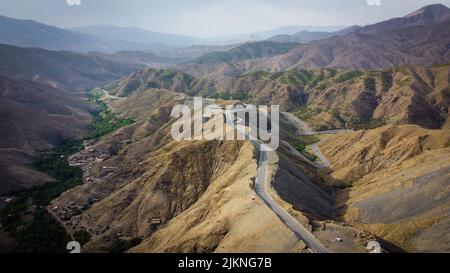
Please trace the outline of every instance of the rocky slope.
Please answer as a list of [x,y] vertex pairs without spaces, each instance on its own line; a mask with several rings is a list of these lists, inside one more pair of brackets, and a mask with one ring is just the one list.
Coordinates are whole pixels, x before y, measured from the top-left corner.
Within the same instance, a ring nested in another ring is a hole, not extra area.
[[[149,89],[135,92],[127,99],[113,101],[115,109],[127,109],[127,114],[140,117],[138,122],[107,136],[92,144],[73,158],[71,162],[89,162],[85,184],[65,193],[52,202],[50,206],[71,232],[85,230],[92,234],[91,240],[84,248],[89,251],[108,251],[108,247],[121,240],[130,240],[136,237],[144,238],[143,242],[131,251],[142,252],[198,252],[231,251],[274,252],[302,251],[301,243],[263,203],[253,200],[252,180],[257,172],[253,146],[246,142],[191,141],[175,142],[170,135],[170,126],[173,121],[170,117],[171,107],[185,99],[174,93]],[[253,225],[257,218],[260,225]]]
[[316,38],[311,37],[312,41],[296,46],[287,52],[278,54],[274,56],[259,56],[242,60],[238,58],[240,54],[233,54],[233,52],[239,52],[238,47],[228,52],[220,53],[231,60],[241,60],[237,62],[227,62],[218,60],[214,54],[208,54],[201,63],[194,63],[178,66],[177,68],[192,75],[213,77],[219,79],[251,72],[256,72],[261,70],[274,72],[293,69],[314,69],[326,67],[349,70],[377,70],[396,66],[407,65],[429,66],[449,62],[450,58],[448,47],[450,36],[450,9],[442,5],[431,5],[423,8],[402,18],[397,18],[364,27],[353,27],[333,34],[325,35],[318,34]]
[[335,35],[333,32],[313,32],[304,31],[291,35],[279,35],[269,38],[268,41],[276,42],[281,43],[285,42],[302,43],[306,43],[323,39],[331,37]]
[[39,151],[47,151],[64,140],[81,138],[86,134],[88,125],[92,122],[91,114],[96,108],[85,102],[83,98],[84,89],[90,87],[99,85],[132,72],[141,66],[130,61],[118,60],[114,56],[99,54],[86,54],[30,48],[22,48],[0,44],[0,106],[2,125],[0,132],[0,146],[2,150],[0,195],[11,191],[35,186],[53,179],[35,171],[30,167],[36,159]]
[[89,87],[95,87],[128,74],[141,67],[142,65],[126,61],[119,60],[115,57],[110,55],[93,53],[87,54],[64,51],[50,51],[42,49],[30,48],[23,48],[6,45],[0,45],[0,75],[21,80],[31,80],[36,82],[43,83],[58,88],[77,92]]
[[337,205],[340,210],[342,219],[351,224],[368,230],[408,251],[421,252],[449,251],[449,241],[447,236],[450,225],[447,215],[450,213],[449,176],[450,163],[448,155],[450,151],[450,131],[446,130],[433,131],[410,125],[402,126],[385,127],[374,130],[358,132],[330,137],[323,141],[319,146],[332,163],[329,169],[321,172],[327,184],[334,186],[337,190]]
[[92,106],[83,101],[81,96],[68,93],[50,86],[29,81],[18,81],[0,76],[0,114],[1,126],[0,131],[1,175],[0,194],[4,194],[10,191],[32,187],[44,182],[51,181],[50,178],[33,170],[30,166],[35,159],[38,151],[47,151],[64,140],[78,138],[86,134],[88,126],[92,120],[89,111],[95,110]]
[[[302,251],[303,245],[263,203],[252,199],[254,193],[250,186],[252,178],[256,172],[256,163],[253,157],[253,146],[247,142],[240,150],[239,154],[234,163],[220,176],[213,181],[199,200],[184,212],[173,219],[152,236],[145,240],[138,246],[129,251],[133,252],[295,252]],[[257,225],[253,224],[257,221]]]
[[[119,242],[132,240],[137,237],[144,239],[130,252],[258,252],[275,251],[279,252],[302,251],[304,247],[282,223],[258,200],[253,200],[252,180],[256,173],[255,151],[248,142],[174,142],[169,133],[171,123],[170,112],[173,105],[190,101],[183,91],[198,80],[162,81],[165,70],[145,70],[134,74],[141,85],[125,97],[109,97],[111,105],[123,115],[137,118],[138,122],[92,143],[71,160],[85,165],[85,184],[65,193],[53,202],[50,207],[71,232],[85,230],[91,234],[91,241],[83,247],[88,251],[106,251]],[[335,252],[362,251],[369,240],[378,239],[389,251],[445,251],[445,244],[434,245],[432,232],[445,233],[447,223],[442,217],[447,209],[447,194],[433,200],[439,188],[446,187],[447,176],[449,136],[446,130],[434,131],[408,125],[363,131],[326,138],[319,146],[332,163],[329,169],[316,170],[283,142],[272,169],[274,177],[272,193],[275,199]],[[346,84],[348,90],[339,105],[365,105],[348,98],[364,98],[363,94],[352,96],[350,86],[361,86],[356,89],[364,93],[367,88],[359,85],[372,83],[374,88],[371,92],[395,97],[399,92],[421,92],[430,100],[443,104],[447,85],[440,82],[448,80],[448,66],[432,68],[405,68],[369,73],[351,73],[327,69],[309,74],[282,74],[283,82],[303,82],[304,87],[313,86],[322,92],[340,88],[340,84]],[[282,138],[292,142],[295,130],[283,121]],[[424,186],[426,192],[419,206],[416,200],[419,186]],[[145,87],[149,81],[175,90],[173,91]],[[113,84],[120,95],[127,80]],[[409,113],[412,103],[406,99],[408,107],[398,110]],[[345,244],[335,243],[335,237],[345,238]],[[420,207],[414,211],[403,209],[413,205]],[[269,236],[267,227],[275,225]],[[306,99],[314,96],[305,91]],[[430,121],[438,122],[435,116],[431,116]],[[181,71],[176,78],[183,79]],[[274,75],[264,74],[269,79]],[[389,216],[392,210],[396,216]],[[253,224],[257,219],[258,227]]]
[[146,90],[151,88],[158,89],[164,89],[186,94],[193,93],[191,92],[194,77],[176,70],[168,69],[157,69],[149,68],[147,69],[139,70],[132,74],[112,83],[107,85],[105,88],[109,93],[113,95],[125,97],[135,92]]
[[428,128],[449,128],[449,107],[450,65],[441,65],[429,68],[408,66],[383,70],[379,72],[346,71],[331,69],[305,70],[293,70],[275,73],[262,72],[252,73],[219,81],[203,78],[196,78],[177,70],[147,69],[139,71],[105,87],[111,94],[126,96],[135,92],[152,88],[163,88],[193,96],[200,96],[214,98],[237,99],[258,104],[279,104],[283,111],[294,111],[314,127],[320,129],[348,128],[366,129],[380,126],[384,124],[415,124]]
[[428,25],[433,25],[433,24],[446,22],[450,20],[450,9],[446,6],[442,4],[433,4],[424,7],[407,15],[403,17],[395,18],[360,28],[355,31],[362,33],[371,33],[382,32],[387,30],[391,30],[400,28],[409,27]]
[[450,58],[447,48],[450,38],[449,21],[432,25],[408,27],[370,34],[360,33],[353,33],[343,36],[338,36],[298,46],[287,53],[270,58],[259,60],[252,60],[235,65],[235,70],[256,71],[260,70],[277,71],[296,68],[306,68],[306,69],[327,67],[354,70],[372,70],[408,64],[426,66],[449,62]]
[[444,65],[431,68],[415,67],[405,67],[390,69],[379,72],[348,74],[348,79],[343,81],[326,81],[321,85],[307,91],[308,107],[300,112],[305,116],[314,127],[322,129],[339,128],[345,127],[366,129],[379,126],[386,123],[393,124],[416,124],[430,129],[448,128],[449,118],[448,105],[449,107],[450,65]]
[[121,27],[110,25],[89,25],[87,26],[70,28],[69,30],[77,33],[97,37],[106,41],[115,41],[127,44],[141,45],[141,50],[154,50],[160,48],[169,48],[186,47],[199,44],[205,44],[206,41],[202,40],[202,39],[190,36],[155,32],[140,28],[134,27]]
[[270,57],[282,54],[288,52],[298,44],[289,42],[279,43],[268,41],[264,41],[265,42],[246,43],[233,48],[227,51],[223,52],[214,52],[206,54],[189,62],[192,63],[207,65],[215,65],[225,63],[231,64],[240,62],[251,59],[257,59]]
[[328,72],[313,71],[289,72],[277,74],[273,75],[269,73],[261,72],[228,79],[223,81],[217,81],[205,78],[196,78],[177,70],[159,69],[145,69],[134,73],[127,77],[106,86],[105,88],[109,93],[120,96],[126,96],[135,92],[152,88],[158,89],[161,88],[171,90],[193,96],[200,96],[214,98],[223,98],[227,99],[232,98],[263,104],[280,104],[283,109],[291,109],[296,107],[305,103],[305,95],[303,91],[304,87],[307,83],[308,79],[322,73],[327,75]]

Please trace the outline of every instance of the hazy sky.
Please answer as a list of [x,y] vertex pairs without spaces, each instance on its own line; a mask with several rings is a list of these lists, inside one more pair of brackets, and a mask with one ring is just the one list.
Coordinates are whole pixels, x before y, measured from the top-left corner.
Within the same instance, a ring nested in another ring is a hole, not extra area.
[[[93,24],[111,24],[121,26],[135,26],[155,31],[207,37],[268,30],[287,25],[316,25],[320,26],[335,25],[367,24],[394,17],[403,16],[421,7],[429,4],[440,3],[450,6],[450,0],[439,1],[415,0],[0,0],[0,14],[21,19],[32,19],[49,24],[62,27],[81,26]],[[81,6],[70,6],[66,2],[77,2],[81,1]],[[367,2],[377,3],[381,1],[381,6],[375,5],[370,6]]]

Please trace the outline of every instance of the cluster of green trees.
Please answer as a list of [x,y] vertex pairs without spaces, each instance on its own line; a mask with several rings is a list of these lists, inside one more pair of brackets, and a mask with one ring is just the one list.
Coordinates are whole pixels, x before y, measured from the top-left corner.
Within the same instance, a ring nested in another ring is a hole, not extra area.
[[114,242],[111,246],[106,249],[108,253],[123,253],[128,250],[135,246],[139,245],[142,241],[142,238],[140,237],[136,237],[130,240],[124,240],[120,239]]
[[348,72],[343,72],[342,74],[338,75],[335,81],[338,83],[349,81],[362,76],[364,75],[364,72],[360,71],[350,71]]
[[73,234],[74,239],[82,245],[83,245],[89,242],[91,238],[91,234],[85,230],[79,230]]
[[[30,190],[14,193],[13,198],[0,212],[1,222],[6,231],[12,235],[16,243],[16,252],[65,252],[67,242],[71,240],[61,225],[47,212],[46,208],[50,202],[68,190],[82,184],[82,171],[80,167],[69,166],[68,157],[83,149],[83,140],[66,140],[49,152],[43,155],[34,165],[37,170],[53,177],[55,181]],[[110,133],[135,121],[131,119],[123,119],[116,116],[102,100],[103,92],[99,89],[94,89],[89,94],[89,100],[98,105],[99,109],[95,114],[95,123],[91,130],[91,134],[85,139],[94,139]],[[84,244],[90,240],[90,234],[86,231],[79,231],[74,234],[75,239]],[[130,245],[129,241],[125,246]]]
[[298,118],[304,121],[308,121],[309,120],[313,117],[314,113],[315,112],[306,105],[299,107],[294,113]]
[[90,131],[92,131],[86,139],[90,140],[95,139],[108,134],[115,131],[120,128],[126,126],[133,124],[135,120],[131,118],[122,118],[118,117],[102,99],[103,92],[99,89],[95,89],[90,92],[89,96],[89,100],[94,103],[98,105],[98,110],[94,114],[95,122]]
[[43,209],[39,208],[33,215],[33,220],[25,224],[23,229],[16,231],[15,238],[17,246],[16,251],[23,253],[61,253],[65,252],[66,246],[70,239],[63,227]]
[[376,119],[364,120],[360,121],[360,122],[355,124],[350,127],[355,130],[369,130],[378,128],[386,125],[387,123],[387,119],[383,118],[374,118]]
[[313,136],[301,136],[303,137],[297,139],[297,141],[292,144],[294,148],[300,152],[300,153],[313,162],[317,160],[317,158],[315,155],[311,154],[307,151],[307,148],[308,146],[313,144],[319,142],[319,139],[317,137]]
[[1,212],[1,221],[4,227],[15,239],[17,252],[51,253],[58,252],[65,252],[66,243],[71,239],[66,233],[63,227],[53,218],[47,213],[46,208],[52,200],[56,198],[64,192],[82,183],[82,172],[80,168],[69,166],[67,160],[67,156],[81,149],[82,147],[81,141],[65,141],[51,152],[42,156],[42,158],[36,163],[34,168],[51,176],[57,181],[49,183],[37,188],[14,194],[13,200],[4,207]]

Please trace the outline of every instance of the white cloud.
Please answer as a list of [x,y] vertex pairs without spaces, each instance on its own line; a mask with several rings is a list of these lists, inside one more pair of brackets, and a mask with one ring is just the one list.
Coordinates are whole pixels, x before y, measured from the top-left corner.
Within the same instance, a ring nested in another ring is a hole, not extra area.
[[380,6],[382,5],[382,1],[380,0],[366,0],[368,5],[371,6]]
[[80,6],[81,4],[81,0],[66,0],[67,4],[70,6]]

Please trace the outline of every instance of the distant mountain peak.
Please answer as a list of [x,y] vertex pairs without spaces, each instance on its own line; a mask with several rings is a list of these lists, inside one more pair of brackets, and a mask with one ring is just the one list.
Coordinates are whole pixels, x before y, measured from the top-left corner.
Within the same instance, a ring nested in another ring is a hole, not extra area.
[[442,4],[432,4],[434,5],[429,5],[422,8],[414,12],[409,14],[404,17],[409,18],[418,16],[422,16],[433,17],[437,19],[444,17],[447,19],[450,19],[450,9],[446,6]]

